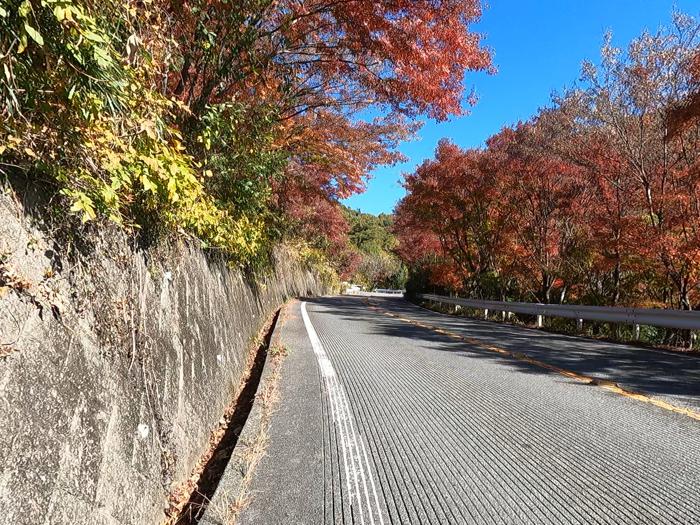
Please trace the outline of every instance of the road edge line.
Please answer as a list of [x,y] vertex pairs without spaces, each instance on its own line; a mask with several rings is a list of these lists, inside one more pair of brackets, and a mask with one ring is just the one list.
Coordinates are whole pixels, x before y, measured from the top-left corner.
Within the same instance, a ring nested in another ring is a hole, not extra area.
[[[334,424],[340,429],[341,441],[344,450],[348,451],[357,489],[357,499],[361,522],[364,523],[364,514],[361,497],[358,485],[356,467],[359,469],[365,495],[367,501],[370,523],[376,523],[373,510],[375,510],[379,520],[379,525],[384,525],[383,514],[379,502],[373,475],[366,453],[364,441],[362,435],[355,432],[352,413],[350,410],[347,395],[309,317],[306,306],[306,301],[301,301],[301,315],[322,375],[333,414]],[[352,507],[352,492],[349,487],[350,474],[347,462],[345,466],[345,473],[348,484],[349,499]],[[376,509],[373,509],[367,485],[368,476],[374,499]],[[336,403],[339,413],[334,410],[332,395],[335,395]],[[358,440],[365,452],[363,456],[358,445]],[[343,431],[343,425],[350,427],[349,434],[347,428]],[[354,440],[355,453],[353,458],[353,444]]]

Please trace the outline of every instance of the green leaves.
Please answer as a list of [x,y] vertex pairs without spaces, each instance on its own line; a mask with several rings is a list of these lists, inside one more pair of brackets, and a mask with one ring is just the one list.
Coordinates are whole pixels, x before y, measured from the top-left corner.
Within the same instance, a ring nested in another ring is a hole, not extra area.
[[25,19],[26,19],[33,9],[29,0],[24,0],[20,5],[18,9],[18,14],[20,18]]
[[96,214],[93,200],[86,194],[82,192],[72,192],[71,195],[75,199],[69,211],[81,214],[81,219],[83,223],[96,218]]
[[106,68],[112,65],[113,63],[112,59],[108,51],[96,45],[93,49],[93,57],[100,68]]
[[35,42],[40,46],[44,46],[44,40],[40,33],[30,25],[25,22],[24,24],[24,28],[28,36]]
[[275,119],[270,116],[275,114],[276,108],[263,106],[253,107],[238,103],[222,103],[208,106],[206,112],[202,118],[202,126],[197,136],[198,149],[197,155],[203,162],[207,188],[218,200],[232,209],[236,215],[244,214],[250,217],[261,216],[269,213],[269,203],[272,192],[271,183],[280,176],[287,160],[287,153],[274,147],[275,131]]
[[[242,263],[251,260],[267,247],[268,232],[264,214],[270,191],[266,173],[278,170],[265,164],[272,138],[269,125],[262,132],[243,133],[227,118],[238,113],[225,106],[204,133],[212,154],[195,163],[192,156],[203,144],[188,145],[177,130],[174,109],[187,109],[160,94],[161,68],[152,57],[171,43],[167,34],[143,34],[159,14],[131,10],[131,3],[123,0],[89,3],[82,0],[0,0],[0,56],[4,56],[0,70],[0,106],[4,115],[0,122],[0,156],[6,165],[28,177],[55,181],[67,209],[83,222],[104,218],[131,229],[145,223],[159,224],[171,232],[185,231]],[[233,190],[240,202],[250,201],[250,205],[238,206],[229,199],[213,197],[211,182],[227,180],[235,172],[246,190]],[[253,173],[260,177],[260,185],[247,178]],[[259,151],[263,160],[254,160]]]

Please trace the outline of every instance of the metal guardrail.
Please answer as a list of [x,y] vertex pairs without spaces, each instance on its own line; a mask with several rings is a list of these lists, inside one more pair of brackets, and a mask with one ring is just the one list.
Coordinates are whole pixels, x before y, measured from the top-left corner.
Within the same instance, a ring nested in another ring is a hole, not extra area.
[[371,291],[345,291],[344,294],[347,295],[357,296],[372,297],[374,296],[379,297],[403,297],[405,292],[401,290],[375,289]]
[[388,294],[397,295],[403,295],[405,292],[405,290],[391,289],[379,289],[377,288],[372,290],[372,293]]
[[612,307],[577,305],[557,305],[536,303],[508,302],[466,299],[429,294],[418,294],[419,298],[426,300],[476,309],[483,309],[488,316],[488,311],[520,313],[538,317],[538,325],[542,326],[542,317],[559,317],[576,319],[580,322],[584,320],[626,324],[637,326],[644,325],[678,329],[700,330],[700,311],[692,311],[665,309]]

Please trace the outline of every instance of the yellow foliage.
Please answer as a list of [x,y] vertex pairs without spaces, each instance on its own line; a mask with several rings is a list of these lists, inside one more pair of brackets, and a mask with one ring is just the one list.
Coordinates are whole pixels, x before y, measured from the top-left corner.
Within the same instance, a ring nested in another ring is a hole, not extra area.
[[[0,54],[8,57],[4,64],[4,79],[0,77],[0,100],[6,104],[0,112],[0,174],[8,168],[42,179],[52,178],[59,184],[59,192],[68,199],[70,212],[77,214],[83,222],[105,217],[127,228],[139,228],[140,214],[146,214],[171,230],[196,236],[208,246],[223,251],[237,262],[246,263],[256,258],[268,245],[266,225],[262,217],[248,217],[228,204],[219,203],[205,190],[204,179],[213,175],[209,169],[203,170],[187,152],[183,139],[175,128],[176,112],[186,110],[179,102],[167,98],[155,88],[160,73],[150,58],[161,52],[169,42],[158,42],[158,31],[145,44],[138,34],[138,25],[126,29],[125,43],[115,41],[125,22],[129,24],[138,17],[131,0],[114,0],[96,8],[79,0],[43,0],[39,3],[23,1],[18,12],[5,9],[8,0],[0,0],[0,32],[17,35],[18,40],[5,49],[1,47],[6,42],[0,38]],[[116,49],[123,44],[130,56],[128,62]],[[150,10],[152,2],[145,1],[142,8]],[[46,22],[48,27],[38,25],[39,20]]]

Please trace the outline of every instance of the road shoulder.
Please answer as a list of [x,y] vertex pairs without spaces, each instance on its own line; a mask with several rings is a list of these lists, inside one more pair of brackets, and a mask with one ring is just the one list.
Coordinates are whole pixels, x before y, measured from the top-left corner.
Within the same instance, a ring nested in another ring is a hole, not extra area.
[[321,523],[324,519],[324,467],[323,448],[324,422],[321,384],[315,356],[301,317],[300,302],[295,302],[287,309],[285,322],[280,332],[280,342],[286,353],[280,371],[278,388],[279,402],[270,422],[267,449],[252,476],[248,490],[250,501],[241,513],[238,523],[243,524],[276,523]]

